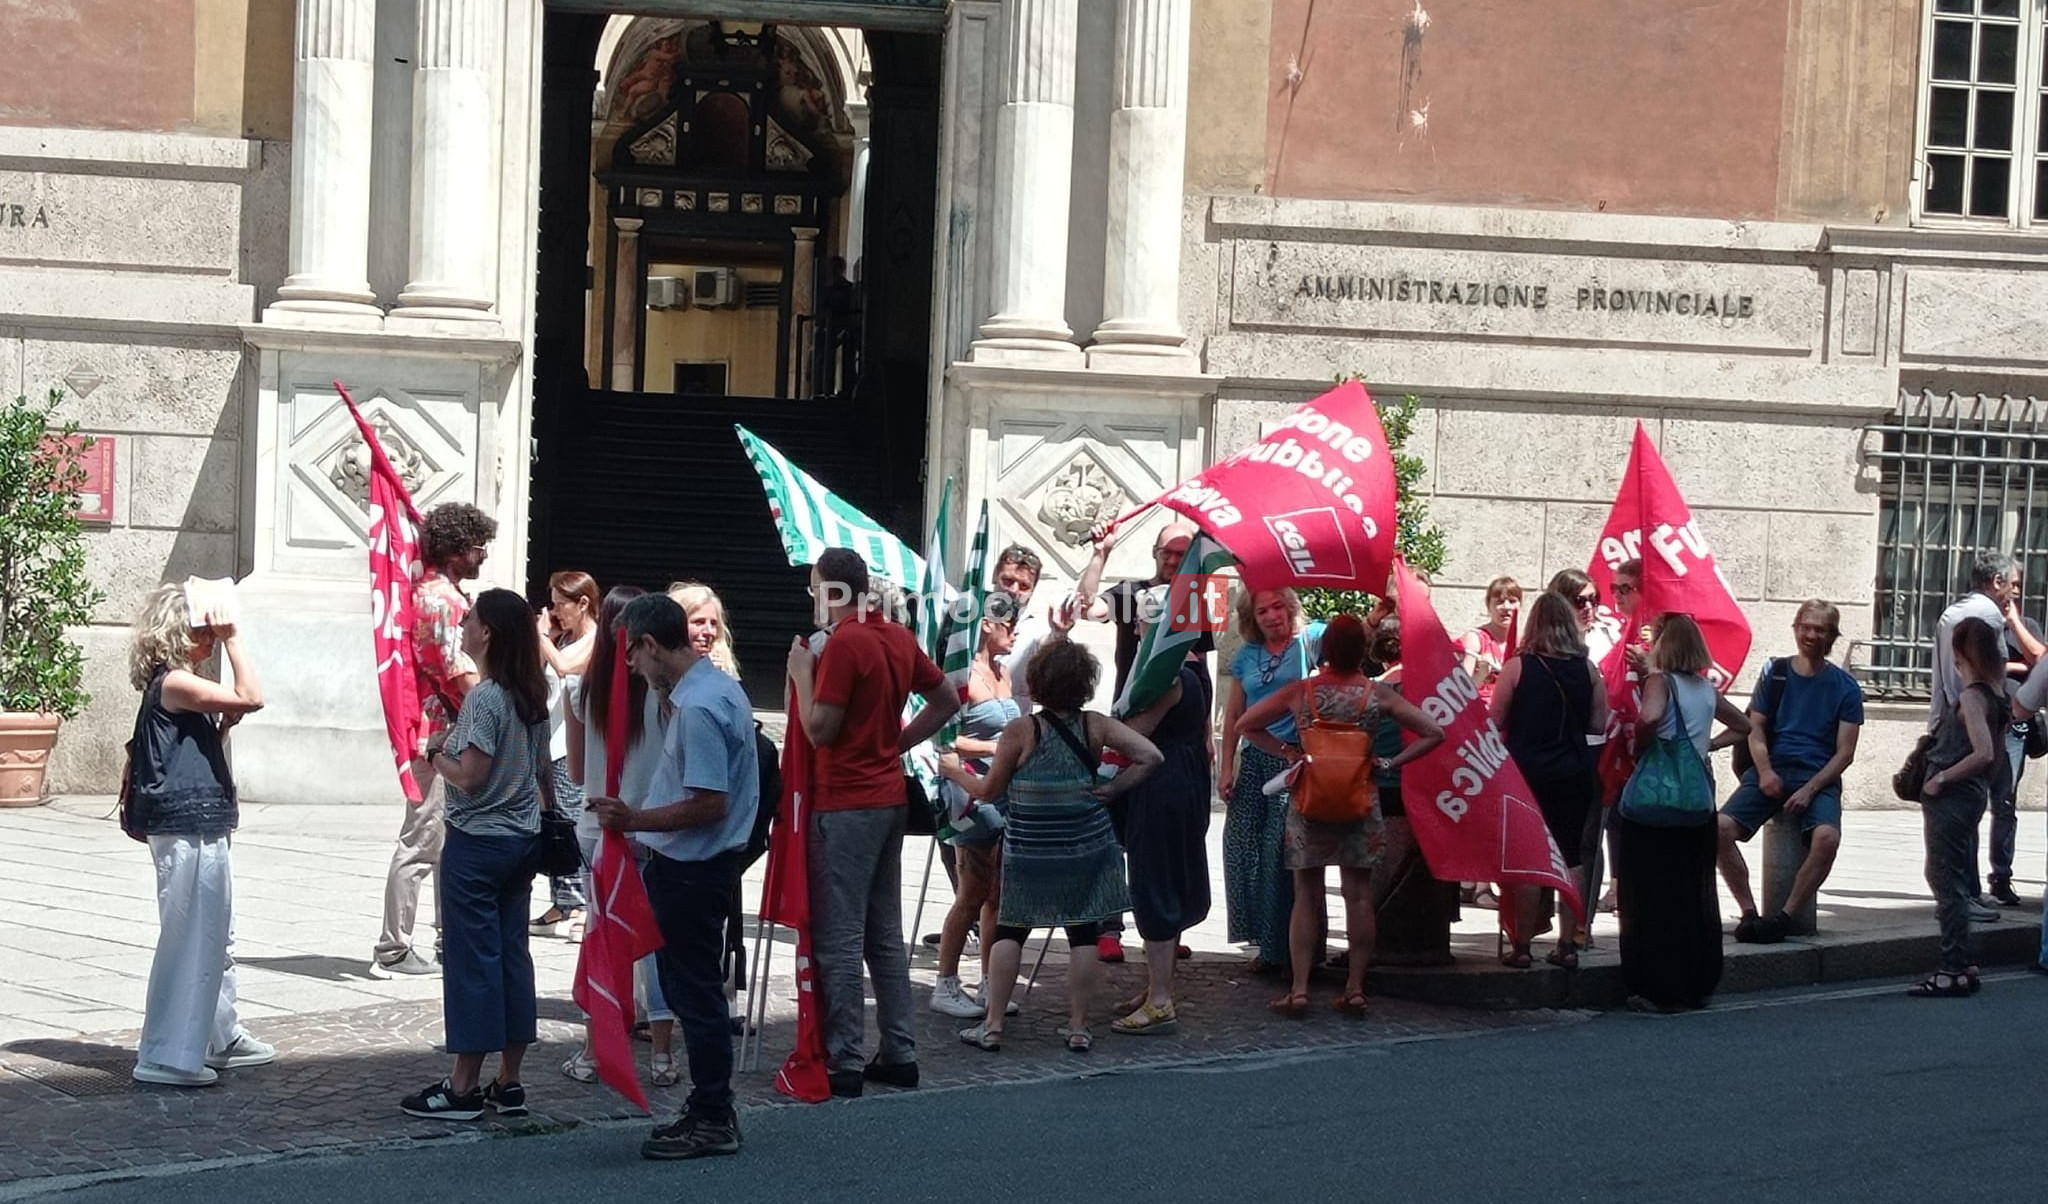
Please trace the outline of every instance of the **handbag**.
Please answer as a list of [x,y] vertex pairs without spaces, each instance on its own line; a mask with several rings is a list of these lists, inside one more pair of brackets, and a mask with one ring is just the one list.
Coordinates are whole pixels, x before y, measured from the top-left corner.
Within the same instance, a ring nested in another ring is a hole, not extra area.
[[142,737],[144,724],[151,708],[159,700],[164,673],[159,670],[145,690],[130,739],[124,745],[123,765],[118,790],[116,813],[122,832],[138,843],[147,843],[146,820],[140,813],[134,789],[135,750]]
[[1309,702],[1308,723],[1300,728],[1299,735],[1304,754],[1304,768],[1296,779],[1293,794],[1294,809],[1306,819],[1335,824],[1358,822],[1370,815],[1377,804],[1378,791],[1374,780],[1373,732],[1354,724],[1326,723],[1320,716],[1315,685],[1304,683]]
[[572,877],[581,873],[584,867],[575,822],[553,805],[542,810],[538,840],[539,873],[552,877]]
[[1714,815],[1714,795],[1709,767],[1694,745],[1676,689],[1671,690],[1671,703],[1679,722],[1679,738],[1673,739],[1658,735],[1639,761],[1623,790],[1618,806],[1621,817],[1630,821],[1654,827],[1688,827],[1710,822]]

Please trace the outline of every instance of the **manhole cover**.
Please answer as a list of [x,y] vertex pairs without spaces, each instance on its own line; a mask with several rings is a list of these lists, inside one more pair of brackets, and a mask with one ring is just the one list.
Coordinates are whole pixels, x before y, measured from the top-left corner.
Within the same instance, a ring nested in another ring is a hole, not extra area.
[[74,1098],[90,1098],[128,1094],[135,1088],[130,1075],[131,1061],[73,1064],[46,1062],[30,1064],[6,1063],[9,1069],[39,1084]]

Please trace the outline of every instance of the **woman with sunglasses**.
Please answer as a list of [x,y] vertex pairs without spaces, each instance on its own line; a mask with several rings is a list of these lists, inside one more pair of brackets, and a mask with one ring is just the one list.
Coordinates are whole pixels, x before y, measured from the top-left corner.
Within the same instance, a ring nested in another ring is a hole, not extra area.
[[[1604,735],[1609,715],[1605,684],[1588,659],[1581,627],[1564,595],[1549,590],[1532,604],[1520,652],[1498,675],[1489,714],[1504,732],[1509,751],[1532,791],[1560,854],[1575,876],[1584,860],[1583,847],[1587,820],[1601,795],[1594,741]],[[1511,892],[1515,903],[1512,950],[1502,961],[1515,969],[1531,966],[1530,943],[1540,921],[1540,889],[1520,886]],[[1560,925],[1558,945],[1546,960],[1567,970],[1578,967],[1578,935],[1573,925]]]
[[[1320,660],[1321,623],[1309,624],[1295,590],[1239,591],[1234,605],[1237,632],[1244,643],[1231,661],[1231,684],[1223,719],[1219,782],[1228,784],[1223,853],[1229,940],[1259,946],[1250,968],[1255,972],[1279,971],[1289,960],[1289,922],[1293,907],[1292,881],[1282,862],[1288,799],[1284,793],[1268,797],[1262,786],[1287,766],[1285,759],[1245,742],[1234,734],[1239,719],[1251,707],[1306,677]],[[1288,711],[1266,729],[1282,746],[1297,743],[1295,716]]]

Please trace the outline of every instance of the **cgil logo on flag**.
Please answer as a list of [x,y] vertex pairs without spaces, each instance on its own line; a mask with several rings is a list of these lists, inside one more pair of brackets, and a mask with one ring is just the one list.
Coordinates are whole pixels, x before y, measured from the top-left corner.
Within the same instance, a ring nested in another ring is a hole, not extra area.
[[1300,579],[1349,582],[1358,575],[1357,565],[1343,534],[1343,526],[1334,507],[1317,507],[1268,516],[1264,520],[1294,575]]

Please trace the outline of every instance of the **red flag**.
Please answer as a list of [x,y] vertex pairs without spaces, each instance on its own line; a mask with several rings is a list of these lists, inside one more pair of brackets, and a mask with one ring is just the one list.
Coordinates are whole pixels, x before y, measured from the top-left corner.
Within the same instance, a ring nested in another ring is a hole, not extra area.
[[[599,1078],[647,1113],[652,1110],[638,1079],[630,1036],[635,1013],[633,987],[634,964],[664,944],[627,836],[609,829],[602,834],[598,857],[592,870],[593,888],[572,991],[573,999],[589,1018],[590,1047]],[[630,694],[625,641],[619,639],[613,670],[605,735],[607,758],[605,795],[617,798],[628,744]]]
[[796,936],[796,973],[798,1012],[796,1046],[776,1076],[775,1089],[802,1102],[820,1103],[831,1097],[812,957],[807,828],[810,785],[814,768],[813,751],[793,702],[789,712],[782,767],[784,790],[772,834],[759,917],[762,923],[775,923],[791,928]]
[[408,803],[419,804],[424,795],[414,776],[411,763],[419,755],[422,719],[410,638],[416,619],[414,590],[422,572],[417,537],[420,517],[408,490],[386,456],[379,438],[339,380],[333,383],[364,438],[370,455],[368,544],[373,590],[372,622],[379,691],[400,784]]
[[1410,825],[1433,875],[1440,879],[1552,888],[1582,915],[1579,889],[1551,838],[1533,795],[1508,752],[1501,733],[1480,701],[1477,686],[1463,668],[1461,655],[1433,608],[1429,590],[1398,558],[1395,569],[1402,626],[1402,694],[1445,730],[1444,743],[1431,754],[1403,767],[1403,799]]
[[[1643,567],[1634,617],[1600,665],[1611,706],[1610,741],[1602,762],[1602,780],[1611,803],[1635,765],[1635,722],[1639,707],[1640,683],[1624,652],[1629,647],[1645,647],[1654,618],[1667,613],[1689,613],[1701,627],[1714,662],[1708,677],[1724,692],[1739,673],[1753,641],[1749,623],[1658,449],[1639,421],[1628,466],[1587,573],[1610,600],[1615,569],[1630,559],[1641,559]],[[1608,610],[1601,620],[1619,625],[1622,619]]]
[[1300,407],[1267,436],[1176,487],[1158,502],[1187,516],[1225,545],[1239,561],[1239,573],[1248,588],[1318,587],[1384,590],[1394,553],[1396,496],[1395,469],[1378,412],[1362,384],[1353,380]]

